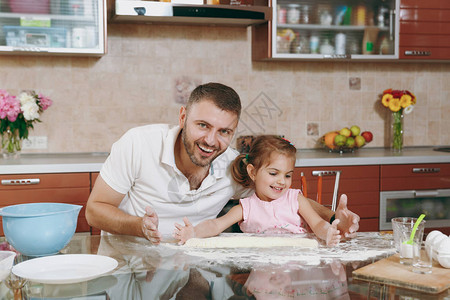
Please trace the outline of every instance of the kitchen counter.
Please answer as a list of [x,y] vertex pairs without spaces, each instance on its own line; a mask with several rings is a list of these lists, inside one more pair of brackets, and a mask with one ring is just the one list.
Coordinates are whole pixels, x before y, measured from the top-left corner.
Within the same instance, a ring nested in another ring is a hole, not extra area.
[[[450,153],[444,152],[434,151],[432,147],[406,147],[402,153],[397,154],[386,148],[365,148],[357,150],[352,153],[331,153],[323,149],[299,149],[297,153],[296,167],[321,166],[339,166],[362,165],[399,164],[441,163],[450,163]],[[99,172],[109,153],[99,153],[50,153],[22,154],[20,158],[15,160],[7,160],[0,158],[0,174],[54,173],[87,172]]]
[[298,150],[296,164],[297,167],[323,166],[340,166],[365,165],[407,164],[436,163],[450,163],[450,152],[433,151],[434,147],[405,147],[401,153],[393,153],[391,149],[387,148],[363,148],[351,153],[331,153],[324,149],[314,149]]
[[[21,292],[25,299],[71,298],[78,297],[85,299],[174,299],[177,292],[177,299],[348,299],[447,299],[450,295],[448,290],[438,294],[426,294],[422,292],[401,288],[388,284],[371,283],[354,279],[352,274],[354,270],[394,254],[392,234],[381,234],[377,232],[361,232],[353,239],[342,242],[336,247],[328,248],[321,241],[318,249],[284,247],[280,248],[239,248],[203,249],[177,245],[168,238],[158,246],[153,246],[145,239],[131,236],[111,235],[96,236],[76,234],[60,254],[96,254],[112,257],[118,261],[118,266],[109,274],[75,284],[45,284],[29,281],[25,284]],[[12,292],[1,282],[0,287],[0,299],[12,299]],[[17,262],[30,259],[19,255]],[[310,234],[305,234],[309,238],[316,238]]]
[[65,173],[88,172],[99,172],[109,153],[99,152],[93,152],[91,153],[47,153],[25,154],[21,154],[20,159],[6,160],[0,157],[0,175],[5,174],[25,174],[48,173]]

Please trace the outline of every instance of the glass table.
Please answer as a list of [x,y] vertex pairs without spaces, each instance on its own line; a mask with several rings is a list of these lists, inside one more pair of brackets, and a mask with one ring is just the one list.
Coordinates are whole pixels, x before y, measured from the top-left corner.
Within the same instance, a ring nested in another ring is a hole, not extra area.
[[[70,243],[57,255],[72,254],[97,254],[111,257],[117,260],[118,266],[111,272],[90,280],[69,284],[46,284],[30,281],[26,281],[21,289],[14,290],[2,282],[0,286],[0,299],[86,299],[90,300],[111,299],[285,299],[450,299],[450,294],[448,290],[440,294],[427,294],[388,285],[378,284],[352,279],[353,270],[394,254],[392,234],[386,234],[375,232],[361,232],[353,239],[342,242],[338,247],[328,248],[321,243],[318,249],[284,247],[280,248],[256,248],[204,249],[179,246],[168,237],[160,246],[153,246],[145,239],[128,236],[75,234]],[[17,255],[16,263],[33,258]]]

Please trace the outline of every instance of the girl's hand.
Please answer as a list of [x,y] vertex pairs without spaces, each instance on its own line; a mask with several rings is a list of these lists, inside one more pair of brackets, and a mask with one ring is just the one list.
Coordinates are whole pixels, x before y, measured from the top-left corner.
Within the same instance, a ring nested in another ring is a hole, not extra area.
[[337,228],[338,225],[340,221],[341,220],[337,219],[333,221],[333,222],[328,228],[327,232],[326,241],[327,246],[336,246],[339,242],[341,238],[340,232]]
[[190,222],[187,217],[184,217],[183,219],[185,226],[175,223],[175,227],[173,235],[175,239],[179,240],[181,242],[177,243],[181,245],[183,244],[189,239],[195,237],[195,232],[194,227]]

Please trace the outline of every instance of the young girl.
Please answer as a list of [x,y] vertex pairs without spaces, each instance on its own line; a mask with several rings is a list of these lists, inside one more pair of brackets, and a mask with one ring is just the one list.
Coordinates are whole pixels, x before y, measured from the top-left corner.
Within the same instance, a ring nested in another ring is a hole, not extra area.
[[309,202],[302,194],[300,190],[290,189],[295,165],[296,149],[290,142],[277,136],[264,135],[256,138],[252,144],[249,153],[239,155],[232,164],[232,173],[234,180],[243,186],[255,189],[255,193],[248,198],[240,199],[240,203],[232,208],[224,215],[216,219],[207,220],[193,226],[185,216],[183,220],[186,226],[175,224],[174,236],[182,245],[189,239],[194,237],[201,238],[215,236],[237,222],[244,233],[302,233],[306,232],[304,220],[318,237],[326,241],[327,246],[333,246],[339,243],[341,237],[337,228],[339,220],[335,220],[330,224],[324,220],[314,211]]

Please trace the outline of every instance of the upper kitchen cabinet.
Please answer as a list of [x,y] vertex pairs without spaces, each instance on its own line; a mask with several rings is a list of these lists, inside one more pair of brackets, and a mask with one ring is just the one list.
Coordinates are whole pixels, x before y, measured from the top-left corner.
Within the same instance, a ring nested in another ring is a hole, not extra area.
[[192,25],[221,26],[240,26],[244,27],[258,24],[267,23],[272,17],[272,11],[268,4],[268,0],[172,0],[150,1],[128,0],[112,0],[108,2],[108,18],[109,22],[157,23]]
[[319,60],[327,59],[344,60],[348,59],[361,60],[387,60],[398,59],[398,20],[399,2],[395,0],[342,0],[338,1],[332,0],[272,0],[273,18],[269,24],[258,25],[253,28],[252,45],[252,55],[254,60],[275,59],[296,59]]
[[427,60],[450,60],[450,1],[446,0],[401,0],[400,7],[400,38],[399,45],[400,49],[399,54],[400,59]]
[[106,50],[106,1],[98,0],[0,0],[0,54],[38,54],[81,55],[92,55],[99,56],[105,54]]

